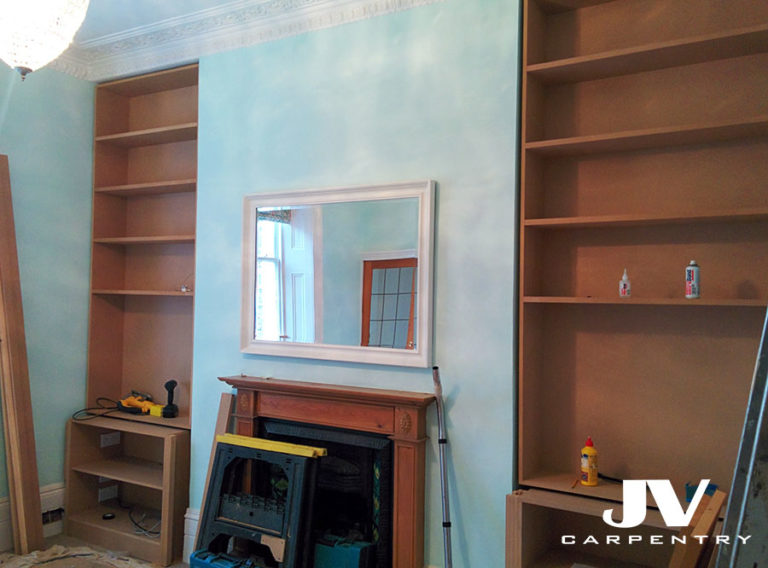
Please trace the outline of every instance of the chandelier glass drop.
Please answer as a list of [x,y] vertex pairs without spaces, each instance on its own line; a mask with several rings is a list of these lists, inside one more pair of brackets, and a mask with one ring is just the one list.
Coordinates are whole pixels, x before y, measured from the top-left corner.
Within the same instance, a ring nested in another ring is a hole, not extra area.
[[21,74],[23,78],[29,73],[42,67],[58,57],[71,43],[75,34],[83,22],[88,6],[89,0],[4,0],[0,8],[0,58]]

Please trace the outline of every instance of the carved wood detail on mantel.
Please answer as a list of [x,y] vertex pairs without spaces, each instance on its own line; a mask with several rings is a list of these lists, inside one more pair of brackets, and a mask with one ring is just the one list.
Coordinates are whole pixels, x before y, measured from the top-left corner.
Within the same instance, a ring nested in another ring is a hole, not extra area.
[[274,418],[387,435],[394,443],[393,504],[393,568],[423,568],[424,527],[426,412],[435,399],[433,394],[336,385],[245,376],[233,376],[219,378],[237,390],[233,427],[236,434],[253,436],[258,432],[257,422],[259,417]]

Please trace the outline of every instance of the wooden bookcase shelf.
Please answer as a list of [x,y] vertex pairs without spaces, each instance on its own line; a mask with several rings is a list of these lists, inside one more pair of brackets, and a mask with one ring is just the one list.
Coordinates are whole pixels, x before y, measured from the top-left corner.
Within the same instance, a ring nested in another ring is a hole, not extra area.
[[164,236],[143,237],[139,236],[129,237],[109,237],[95,238],[94,243],[106,244],[127,245],[158,244],[195,243],[195,235],[168,235]]
[[173,290],[147,290],[113,289],[95,289],[91,291],[95,295],[123,295],[127,296],[131,295],[144,296],[161,296],[184,297],[192,297],[194,292],[188,292]]
[[[94,131],[94,177],[87,407],[97,407],[102,399],[117,401],[134,390],[152,395],[155,401],[164,404],[168,396],[163,384],[172,379],[177,381],[173,402],[179,407],[179,417],[166,418],[118,413],[122,419],[107,418],[71,423],[68,436],[67,527],[68,533],[113,549],[126,550],[139,558],[166,565],[180,558],[189,479],[189,436],[193,326],[193,302],[196,214],[197,114],[198,65],[188,66],[101,84],[96,87]],[[139,505],[143,511],[154,510],[161,523],[160,539],[136,534],[122,506],[99,501],[100,478],[108,478],[119,484],[120,502]],[[116,453],[101,450],[99,436],[106,431],[121,431],[124,442]],[[114,512],[118,518],[108,522],[101,517],[106,512]]]
[[98,144],[111,144],[128,148],[195,140],[197,136],[197,122],[177,125],[125,132],[101,136],[97,136],[94,141]]
[[[599,534],[608,529],[597,512],[622,499],[621,485],[602,481],[597,488],[571,487],[579,471],[578,454],[587,436],[591,436],[600,452],[600,471],[615,479],[669,479],[680,493],[686,482],[709,478],[723,489],[729,489],[768,297],[768,285],[760,275],[768,273],[768,112],[764,95],[768,87],[768,4],[737,0],[727,5],[715,0],[595,0],[526,0],[524,5],[521,155],[519,352],[518,385],[518,493],[508,529],[508,568],[569,567],[576,561],[595,566],[667,566],[668,555],[635,554],[630,546],[609,547],[611,559],[592,558],[587,550],[558,546],[557,537],[583,524]],[[684,268],[692,258],[701,265],[701,299],[684,298]],[[632,282],[632,298],[620,299],[617,285],[625,267]]]
[[521,300],[526,304],[582,304],[586,305],[595,304],[609,304],[633,306],[674,306],[699,307],[749,307],[766,308],[767,300],[733,299],[699,299],[691,300],[683,298],[638,298],[637,296],[629,298],[583,297],[551,296],[526,296]]
[[643,45],[529,65],[527,69],[528,75],[546,83],[561,83],[578,82],[704,62],[735,57],[768,51],[768,26],[762,24],[739,29]]
[[185,179],[150,182],[119,185],[95,188],[94,191],[100,194],[107,194],[127,196],[147,194],[185,192],[192,192],[196,191],[196,181],[193,177],[192,179]]
[[624,227],[672,224],[721,223],[755,221],[763,221],[768,220],[768,208],[756,208],[744,210],[722,211],[706,213],[675,213],[655,215],[641,215],[635,214],[569,217],[537,218],[524,220],[524,227],[537,227],[543,229],[572,229],[588,227]]
[[[189,430],[128,421],[115,418],[100,417],[81,421],[70,420],[67,427],[66,500],[66,525],[68,534],[113,549],[124,550],[137,558],[167,566],[181,556],[184,524],[177,521],[184,514],[188,499],[187,492],[189,472]],[[137,533],[133,521],[139,521],[146,512],[152,520],[143,522],[142,526],[159,534],[152,536]],[[106,512],[115,516],[111,519],[104,519]]]
[[674,146],[693,145],[727,141],[752,137],[768,136],[768,116],[758,116],[738,121],[726,121],[632,130],[531,141],[525,144],[526,150],[549,156],[564,156],[597,153],[620,152]]
[[119,456],[115,458],[85,463],[72,467],[75,472],[106,477],[116,480],[154,489],[162,490],[162,464],[139,458],[127,456]]

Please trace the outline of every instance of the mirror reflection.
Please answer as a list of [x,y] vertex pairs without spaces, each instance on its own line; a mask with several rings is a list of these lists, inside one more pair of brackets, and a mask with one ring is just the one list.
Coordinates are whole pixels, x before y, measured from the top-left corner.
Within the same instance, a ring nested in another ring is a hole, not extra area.
[[413,198],[301,206],[257,207],[254,338],[260,340],[290,342],[372,346],[413,349],[416,339],[413,326],[416,297],[415,281],[418,217],[418,200]]
[[387,260],[368,260],[363,262],[363,280],[362,335],[361,346],[372,346],[411,349],[415,347],[414,325],[415,317],[417,258],[412,257]]

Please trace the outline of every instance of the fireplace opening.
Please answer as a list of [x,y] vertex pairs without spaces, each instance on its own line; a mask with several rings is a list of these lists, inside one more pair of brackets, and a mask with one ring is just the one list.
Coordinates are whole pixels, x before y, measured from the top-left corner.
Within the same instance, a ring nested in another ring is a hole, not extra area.
[[393,444],[387,436],[383,435],[281,420],[261,418],[259,422],[259,436],[271,440],[324,447],[329,454],[319,459],[314,490],[311,497],[311,534],[307,541],[307,556],[313,560],[314,568],[322,568],[341,565],[341,559],[347,562],[353,557],[354,565],[364,568],[390,568],[392,564],[393,468]]

